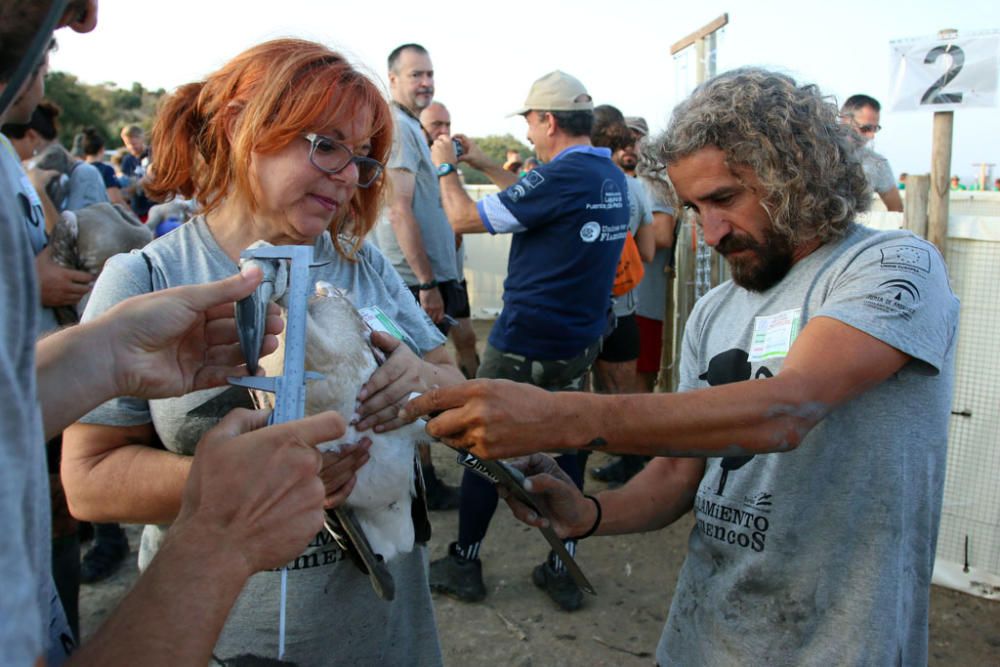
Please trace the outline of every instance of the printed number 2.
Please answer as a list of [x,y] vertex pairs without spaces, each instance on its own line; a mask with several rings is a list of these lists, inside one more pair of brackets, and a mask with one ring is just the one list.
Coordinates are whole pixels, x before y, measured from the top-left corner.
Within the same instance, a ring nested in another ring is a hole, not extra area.
[[937,46],[928,52],[924,60],[924,64],[930,64],[936,61],[940,55],[947,54],[951,56],[952,62],[947,72],[934,82],[921,98],[920,104],[953,104],[962,103],[963,93],[940,93],[940,91],[958,75],[964,64],[965,56],[961,48],[956,46],[947,47],[943,46]]

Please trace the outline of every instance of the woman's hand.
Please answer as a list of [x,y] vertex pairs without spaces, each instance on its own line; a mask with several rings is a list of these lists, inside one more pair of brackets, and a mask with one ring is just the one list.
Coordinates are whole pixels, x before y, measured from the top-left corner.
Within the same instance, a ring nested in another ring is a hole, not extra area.
[[415,355],[406,344],[392,336],[381,332],[372,332],[371,339],[373,344],[386,353],[387,359],[372,375],[359,392],[355,427],[359,432],[372,428],[377,432],[383,432],[395,429],[411,421],[400,419],[399,412],[412,392],[424,392],[427,388],[423,373],[428,362]]
[[368,452],[372,443],[369,438],[362,438],[358,443],[342,445],[338,451],[328,451],[322,453],[322,467],[319,475],[324,484],[325,494],[324,508],[329,509],[342,505],[352,492],[357,480],[356,473],[368,461],[370,457]]

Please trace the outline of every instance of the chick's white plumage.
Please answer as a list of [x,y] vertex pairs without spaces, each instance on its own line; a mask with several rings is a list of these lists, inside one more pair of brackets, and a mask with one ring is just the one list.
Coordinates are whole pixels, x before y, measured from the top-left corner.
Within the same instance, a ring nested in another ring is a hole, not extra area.
[[[342,438],[320,445],[322,451],[337,449],[345,443],[354,443],[365,437],[371,438],[370,459],[357,473],[357,482],[346,504],[352,508],[374,551],[388,561],[398,553],[411,551],[415,542],[411,506],[415,494],[414,473],[414,443],[425,436],[420,424],[411,424],[387,433],[358,432],[350,425]],[[316,295],[309,300],[306,330],[305,370],[321,373],[325,379],[307,383],[306,416],[334,409],[347,420],[353,414],[360,389],[378,366],[367,340],[370,331],[352,303],[340,290],[320,282]],[[259,360],[269,377],[282,374],[285,340],[281,335],[277,352]]]

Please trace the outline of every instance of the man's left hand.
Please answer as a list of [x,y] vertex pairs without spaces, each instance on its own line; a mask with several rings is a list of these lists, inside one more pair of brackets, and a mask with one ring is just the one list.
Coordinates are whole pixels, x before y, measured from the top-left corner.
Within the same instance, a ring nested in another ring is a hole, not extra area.
[[421,415],[442,412],[427,423],[427,433],[451,446],[469,450],[475,455],[485,459],[508,458],[565,447],[560,430],[564,421],[559,418],[560,405],[555,394],[530,385],[504,380],[476,380],[454,386],[432,389],[407,404],[400,418],[413,419]]
[[431,155],[433,163],[438,166],[446,163],[451,164],[457,164],[459,160],[455,152],[451,137],[447,135],[442,135],[437,138],[431,146]]
[[[182,286],[141,295],[123,301],[86,326],[102,329],[100,338],[107,346],[106,353],[112,364],[111,372],[117,395],[151,398],[170,397],[225,384],[227,377],[248,375],[238,340],[234,316],[234,302],[250,294],[262,278],[261,270],[250,267],[242,273],[220,281],[199,285]],[[266,324],[266,334],[261,357],[277,349],[277,335],[283,326],[277,307],[271,304]]]

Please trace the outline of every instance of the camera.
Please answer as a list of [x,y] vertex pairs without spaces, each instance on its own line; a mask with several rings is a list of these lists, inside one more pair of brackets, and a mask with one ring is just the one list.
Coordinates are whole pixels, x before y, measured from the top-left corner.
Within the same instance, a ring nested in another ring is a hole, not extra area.
[[461,142],[456,138],[452,138],[453,145],[456,156],[456,158],[460,158],[464,154],[464,150]]

